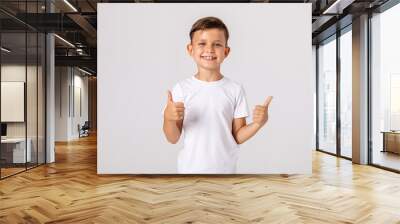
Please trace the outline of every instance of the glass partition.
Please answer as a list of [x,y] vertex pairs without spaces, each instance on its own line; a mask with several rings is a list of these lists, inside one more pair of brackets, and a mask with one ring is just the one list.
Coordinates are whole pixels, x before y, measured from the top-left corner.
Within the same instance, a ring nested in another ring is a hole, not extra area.
[[37,137],[37,148],[38,146],[37,154],[38,152],[37,158],[38,165],[46,163],[45,162],[46,157],[45,152],[45,104],[45,99],[46,99],[45,95],[46,91],[45,90],[46,86],[45,81],[46,81],[45,76],[46,55],[45,48],[46,43],[45,34],[41,33],[38,33],[38,63],[37,67],[38,71],[37,82],[37,103],[38,101],[37,110],[37,126],[38,130]]
[[38,153],[37,155],[38,143],[37,139],[38,129],[38,108],[38,104],[37,100],[38,96],[38,87],[37,89],[38,81],[38,51],[37,46],[38,36],[36,32],[28,32],[27,35],[27,97],[26,101],[27,121],[27,150],[30,151],[30,159],[28,160],[27,167],[29,168],[33,167],[37,165],[37,161]]
[[0,108],[1,114],[2,136],[0,148],[1,152],[1,176],[4,177],[26,170],[26,162],[30,162],[31,155],[31,151],[26,149],[26,105],[26,76],[27,72],[26,59],[26,32],[12,33],[2,33],[1,35],[1,45],[2,49],[1,56],[1,104]]
[[[2,134],[0,148],[0,177],[1,179],[37,166],[37,165],[45,163],[45,63],[46,56],[45,47],[46,42],[45,38],[45,34],[31,26],[13,17],[13,13],[7,14],[0,12],[0,45],[1,49],[0,62],[0,77],[1,85],[0,110],[1,132]],[[44,1],[1,1],[0,5],[3,9],[14,10],[15,17],[22,16],[26,13],[44,13]]]

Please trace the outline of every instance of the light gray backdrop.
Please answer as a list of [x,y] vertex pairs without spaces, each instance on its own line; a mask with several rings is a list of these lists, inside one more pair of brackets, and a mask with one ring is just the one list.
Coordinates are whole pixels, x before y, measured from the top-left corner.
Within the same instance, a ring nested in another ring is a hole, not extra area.
[[[266,126],[253,138],[241,146],[239,156],[238,173],[258,174],[271,173],[311,173],[311,160],[313,144],[313,118],[314,108],[313,101],[314,83],[312,74],[311,49],[311,4],[266,4],[262,3],[236,4],[163,4],[149,3],[137,4],[105,3],[98,6],[98,174],[145,174],[152,173],[163,174],[176,173],[176,161],[178,152],[182,147],[182,138],[177,145],[168,144],[161,129],[163,119],[161,112],[167,100],[166,91],[179,81],[195,74],[196,70],[195,64],[186,52],[186,45],[189,41],[189,33],[191,26],[197,19],[207,16],[215,16],[220,18],[226,23],[231,35],[229,42],[231,53],[222,66],[222,74],[242,84],[246,91],[250,112],[256,104],[262,104],[268,95],[274,95],[270,108],[270,119]],[[246,121],[251,122],[251,117]]]

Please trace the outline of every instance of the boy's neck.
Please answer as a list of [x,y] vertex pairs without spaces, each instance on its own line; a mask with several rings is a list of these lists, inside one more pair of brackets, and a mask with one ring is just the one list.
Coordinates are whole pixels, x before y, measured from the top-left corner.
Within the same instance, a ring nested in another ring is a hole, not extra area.
[[197,79],[208,82],[217,81],[223,78],[222,73],[221,75],[220,71],[201,70],[200,70],[199,70],[197,74],[195,76]]

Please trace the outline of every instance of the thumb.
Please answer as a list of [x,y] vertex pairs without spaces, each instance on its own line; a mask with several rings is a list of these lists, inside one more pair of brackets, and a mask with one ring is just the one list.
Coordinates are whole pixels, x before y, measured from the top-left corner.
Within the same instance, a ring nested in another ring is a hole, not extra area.
[[166,91],[168,92],[168,102],[173,102],[173,100],[172,95],[170,90]]
[[273,97],[272,96],[268,96],[263,105],[267,107],[268,107],[271,102]]

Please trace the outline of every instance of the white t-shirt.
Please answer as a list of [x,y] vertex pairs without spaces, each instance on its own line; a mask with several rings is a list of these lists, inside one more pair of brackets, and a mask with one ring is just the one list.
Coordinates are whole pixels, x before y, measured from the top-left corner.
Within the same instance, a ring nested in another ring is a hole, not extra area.
[[180,152],[178,156],[178,173],[195,173],[199,174],[214,173],[235,173],[239,146],[236,142],[232,134],[232,123],[234,118],[248,117],[248,108],[244,90],[241,85],[225,77],[216,81],[208,82],[200,80],[193,76],[176,84],[172,90],[173,102],[183,102],[185,107],[183,126],[184,147]]

